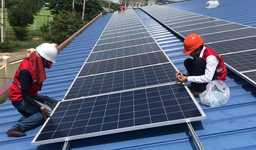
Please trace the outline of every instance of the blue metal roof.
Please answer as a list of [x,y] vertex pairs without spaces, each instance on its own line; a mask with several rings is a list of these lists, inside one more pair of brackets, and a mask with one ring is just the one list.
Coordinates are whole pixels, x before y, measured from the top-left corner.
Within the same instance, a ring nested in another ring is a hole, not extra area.
[[[255,109],[256,101],[256,89],[240,78],[230,73],[226,82],[231,90],[231,97],[229,102],[224,106],[215,108],[203,107],[207,115],[207,119],[200,124],[196,124],[197,132],[205,148],[217,150],[222,149],[237,149],[245,150],[256,149],[256,140],[255,136],[256,130],[256,113]],[[177,126],[171,126],[151,129],[129,133],[125,133],[114,135],[71,142],[72,149],[82,150],[83,149],[92,150],[113,149],[126,150],[139,149],[143,150],[162,149],[171,149],[192,150],[193,147],[185,126],[181,125]],[[59,55],[55,66],[57,70],[53,69],[48,72],[49,79],[44,86],[43,93],[58,99],[62,98],[77,72],[81,66],[92,46],[86,46],[87,55],[81,51],[81,43],[95,43],[95,42],[110,16],[104,16],[98,20],[83,33],[78,37]],[[198,13],[225,19],[249,25],[255,25],[255,14],[253,11],[256,1],[254,0],[220,0],[221,4],[219,8],[210,10],[205,9],[206,0],[194,0],[175,4],[176,7],[193,11]],[[184,57],[182,53],[182,43],[161,26],[141,11],[137,11],[139,16],[147,27],[151,26],[156,28],[150,30],[153,36],[161,47],[168,55],[180,70],[184,70],[183,63]],[[19,117],[9,102],[0,106],[0,149],[10,148],[13,149],[36,149],[30,143],[37,130],[32,130],[26,138],[12,139],[5,137],[5,132]],[[60,145],[52,144],[50,149],[58,149]],[[161,35],[165,37],[156,37],[156,35]],[[39,149],[48,149],[41,146]],[[74,47],[80,48],[74,51]]]
[[[47,74],[48,78],[45,82],[41,93],[49,96],[58,100],[61,100],[64,96],[67,90],[89,54],[103,30],[106,24],[111,16],[111,14],[102,16],[98,19],[91,25],[87,28],[68,45],[64,48],[62,52],[56,57],[56,63],[51,70],[47,70]],[[28,132],[26,137],[18,138],[10,138],[6,136],[6,132],[9,128],[15,124],[17,120],[21,117],[17,111],[14,108],[9,101],[8,101],[0,105],[0,149],[2,150],[6,149],[19,150],[27,150],[36,149],[37,146],[30,144],[35,134],[37,133],[38,129],[33,130]],[[51,147],[52,150],[56,148]]]
[[207,0],[192,0],[188,1],[174,4],[177,8],[182,8],[180,9],[188,10],[201,14],[210,16],[229,20],[234,22],[238,22],[243,24],[252,26],[256,26],[256,20],[255,9],[256,1],[254,0],[220,0],[220,6],[214,9],[207,9],[205,8]]

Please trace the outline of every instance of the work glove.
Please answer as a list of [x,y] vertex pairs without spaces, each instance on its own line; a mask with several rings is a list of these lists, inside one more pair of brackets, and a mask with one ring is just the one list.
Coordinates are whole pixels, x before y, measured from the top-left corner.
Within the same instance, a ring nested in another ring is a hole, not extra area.
[[50,115],[50,114],[47,108],[45,107],[41,107],[40,109],[42,114],[44,118],[45,121]]
[[184,83],[187,82],[187,76],[183,75],[181,72],[177,72],[176,74],[176,78],[178,82]]

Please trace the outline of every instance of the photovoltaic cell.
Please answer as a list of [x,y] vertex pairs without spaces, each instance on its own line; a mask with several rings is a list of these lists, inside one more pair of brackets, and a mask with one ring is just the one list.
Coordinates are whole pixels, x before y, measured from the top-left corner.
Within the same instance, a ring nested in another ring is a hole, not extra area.
[[256,29],[254,28],[245,28],[247,29],[242,29],[233,31],[229,31],[213,34],[202,36],[206,43],[211,42],[215,42],[219,41],[232,39],[245,37],[252,36],[256,36]]
[[113,25],[106,28],[106,31],[110,30],[123,29],[121,28],[134,27],[139,26],[142,24],[138,21],[137,23],[131,23],[120,25]]
[[244,75],[246,75],[248,77],[256,83],[256,71],[252,72],[244,73]]
[[124,71],[110,73],[80,78],[77,79],[71,89],[67,95],[65,99],[77,98],[79,97],[93,95],[110,92],[136,88],[141,87],[169,82],[176,81],[176,77],[175,76],[176,70],[168,63],[169,64],[153,66],[137,69],[128,70]]
[[186,35],[191,32],[195,32],[202,35],[203,34],[207,34],[211,33],[224,31],[237,29],[241,28],[245,27],[244,26],[237,24],[227,24],[227,25],[212,27],[202,29],[198,29],[185,32],[181,32],[182,35]]
[[164,52],[157,52],[153,53],[150,53],[139,55],[128,57],[119,58],[115,59],[108,60],[95,62],[90,63],[86,63],[79,76],[83,76],[92,74],[96,74],[100,73],[113,71],[131,68],[149,65],[155,64],[168,62],[168,60],[164,54],[162,53]]
[[101,39],[107,39],[115,37],[119,37],[131,35],[139,33],[147,33],[147,32],[144,28],[140,28],[136,29],[138,28],[135,29],[122,31],[116,32],[111,32],[107,34],[106,32],[106,34],[102,34]]
[[130,30],[130,31],[138,29],[144,29],[144,26],[140,25],[139,25],[135,27],[133,26],[131,27],[121,28],[109,30],[104,31],[104,34],[109,34],[122,32],[126,32]]
[[213,48],[219,52],[219,53],[223,54],[231,52],[234,52],[246,50],[255,49],[256,47],[255,42],[256,44],[256,37],[249,37],[247,38],[246,38],[234,40],[220,42],[209,44],[207,45],[212,48]]
[[144,32],[145,33],[133,34],[129,35],[120,37],[105,39],[103,39],[99,40],[98,45],[100,45],[106,43],[111,43],[123,41],[133,39],[137,39],[143,37],[150,37],[150,35],[148,33]]
[[225,55],[224,58],[225,62],[227,63],[239,71],[246,71],[254,69],[256,69],[256,65],[255,61],[256,55],[256,49],[255,51],[241,52],[241,53]]
[[186,25],[199,23],[212,21],[215,19],[211,18],[204,18],[203,16],[201,20],[192,21],[194,20],[185,22],[175,23],[167,24],[168,26],[172,28],[175,27],[182,26]]
[[198,16],[194,15],[190,16],[192,15],[189,16],[187,15],[185,16],[172,19],[170,19],[162,20],[167,24],[169,24],[181,22],[189,20],[197,20],[201,18],[202,18],[202,16]]
[[96,52],[94,51],[99,51],[108,50],[115,49],[123,47],[127,47],[131,46],[136,45],[147,43],[154,43],[154,41],[151,37],[147,37],[149,38],[138,39],[127,41],[120,42],[108,44],[100,45],[101,46],[96,46],[93,51]]
[[187,118],[194,120],[200,120],[203,116],[188,94],[183,86],[179,85],[168,85],[159,87],[151,88],[103,96],[102,96],[70,101],[65,101],[61,102],[54,113],[46,124],[38,137],[37,136],[35,142],[43,141],[47,143],[64,141],[67,136],[71,140],[89,137],[101,136],[104,135],[129,131],[154,127],[180,123],[184,123]]
[[187,30],[195,30],[201,28],[207,28],[205,27],[210,28],[212,26],[214,26],[224,24],[228,22],[224,21],[221,21],[215,20],[217,21],[208,22],[204,22],[200,24],[192,25],[190,25],[182,27],[176,26],[178,27],[173,27],[174,30],[180,32]]
[[92,61],[108,59],[113,58],[126,56],[138,54],[142,53],[146,53],[156,51],[160,51],[159,47],[154,43],[150,43],[148,44],[142,45],[129,47],[125,48],[116,49],[103,52],[92,53],[89,58],[88,61],[88,62]]

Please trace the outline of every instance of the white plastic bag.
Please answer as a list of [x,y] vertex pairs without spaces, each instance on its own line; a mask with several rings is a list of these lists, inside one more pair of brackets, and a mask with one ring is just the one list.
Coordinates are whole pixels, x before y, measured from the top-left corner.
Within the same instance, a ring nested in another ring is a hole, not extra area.
[[215,107],[220,106],[226,104],[230,97],[230,90],[228,86],[223,81],[219,80],[214,80],[207,84],[206,90],[202,93],[199,95],[200,99],[200,102],[203,104],[211,107]]
[[217,8],[220,4],[218,0],[208,0],[206,4],[206,8],[210,9],[215,8]]

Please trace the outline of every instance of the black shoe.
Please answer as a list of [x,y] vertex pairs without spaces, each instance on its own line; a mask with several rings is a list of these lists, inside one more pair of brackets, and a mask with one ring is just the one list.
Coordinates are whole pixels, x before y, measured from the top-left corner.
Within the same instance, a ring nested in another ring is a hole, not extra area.
[[8,138],[9,137],[21,137],[26,136],[25,132],[20,129],[19,127],[14,127],[16,128],[12,128],[7,131]]

